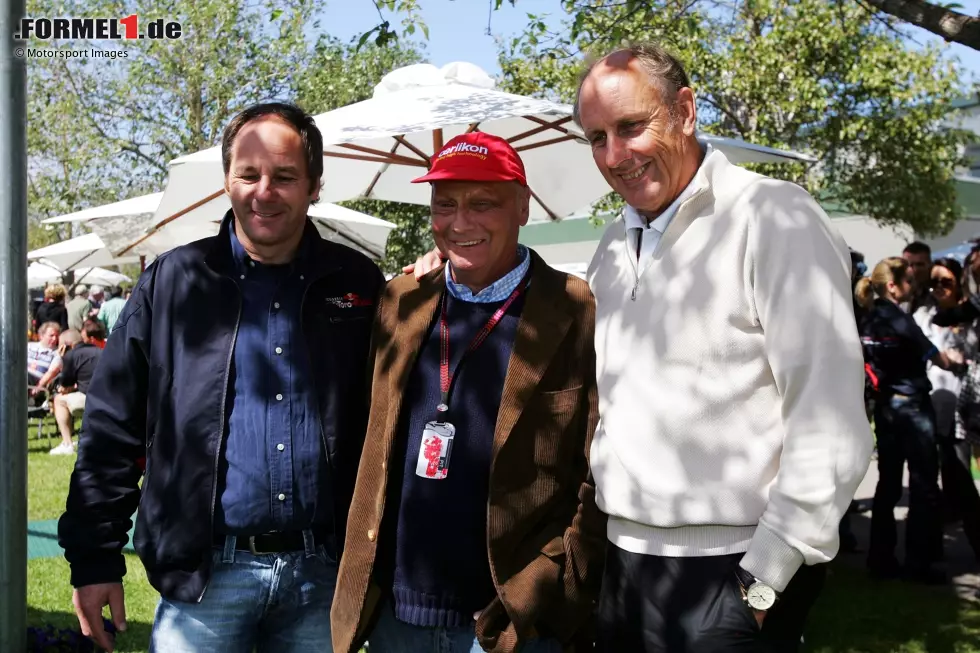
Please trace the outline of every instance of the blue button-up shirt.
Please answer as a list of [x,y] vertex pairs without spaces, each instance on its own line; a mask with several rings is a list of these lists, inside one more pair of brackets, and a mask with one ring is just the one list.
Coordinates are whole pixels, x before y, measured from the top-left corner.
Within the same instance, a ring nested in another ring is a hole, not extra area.
[[226,444],[219,476],[219,492],[215,518],[215,531],[249,536],[274,531],[298,530],[332,522],[326,464],[311,365],[302,329],[301,304],[310,277],[304,271],[309,243],[302,243],[295,262],[285,265],[266,265],[250,260],[232,228],[231,235],[235,279],[242,294],[241,314],[235,345],[232,375],[229,386]]

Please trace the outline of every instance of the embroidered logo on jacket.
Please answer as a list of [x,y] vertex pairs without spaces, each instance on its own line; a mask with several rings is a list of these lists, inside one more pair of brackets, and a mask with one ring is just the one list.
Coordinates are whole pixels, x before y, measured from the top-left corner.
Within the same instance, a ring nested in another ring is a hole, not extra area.
[[347,293],[338,297],[329,297],[325,298],[325,301],[339,308],[346,308],[372,306],[374,301],[362,297],[354,293]]

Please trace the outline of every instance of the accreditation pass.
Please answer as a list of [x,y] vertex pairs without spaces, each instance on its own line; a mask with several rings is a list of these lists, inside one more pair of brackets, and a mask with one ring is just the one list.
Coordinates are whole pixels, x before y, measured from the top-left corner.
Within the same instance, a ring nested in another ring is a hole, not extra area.
[[449,422],[430,421],[426,423],[423,431],[416,469],[417,476],[424,478],[438,480],[444,479],[448,476],[449,466],[455,432],[455,427]]

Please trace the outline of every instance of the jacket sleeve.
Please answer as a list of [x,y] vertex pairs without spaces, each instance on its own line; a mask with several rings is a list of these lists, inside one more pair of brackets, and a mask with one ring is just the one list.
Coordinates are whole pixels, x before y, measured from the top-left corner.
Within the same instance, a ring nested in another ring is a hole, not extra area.
[[[595,482],[589,470],[589,453],[598,422],[598,394],[595,370],[595,353],[594,340],[595,306],[591,293],[585,289],[584,309],[577,315],[575,323],[580,325],[572,352],[580,357],[583,383],[579,397],[578,416],[566,435],[581,443],[570,463],[574,467],[569,476],[578,479],[574,511],[563,510],[563,522],[555,525],[563,534],[546,543],[537,561],[531,563],[509,581],[530,587],[539,585],[531,579],[538,573],[547,574],[550,565],[544,559],[560,556],[563,560],[556,590],[552,594],[552,584],[535,599],[525,601],[526,612],[520,621],[524,623],[544,622],[551,634],[565,645],[590,640],[593,635],[594,611],[599,592],[606,545],[606,517],[597,507],[595,497]],[[486,619],[479,619],[488,625],[497,623],[502,629],[491,651],[510,651],[517,645],[516,625],[512,616],[504,617],[502,602],[498,599],[491,603]],[[510,594],[515,597],[521,591],[515,586]],[[481,632],[493,632],[493,627],[486,627]]]
[[76,464],[71,477],[65,513],[59,521],[59,540],[71,569],[71,584],[76,587],[99,583],[120,582],[126,571],[122,549],[128,541],[128,533],[139,502],[141,470],[136,462],[145,455],[147,410],[148,364],[151,338],[152,286],[158,267],[155,263],[143,273],[107,342],[89,387]]
[[783,591],[800,566],[828,562],[836,555],[839,546],[838,525],[868,468],[873,442],[863,405],[864,380],[862,351],[854,320],[850,286],[850,264],[847,246],[812,197],[796,184],[765,179],[748,188],[737,210],[749,211],[745,273],[748,300],[752,303],[763,334],[766,356],[781,402],[782,445],[777,473],[769,491],[768,502],[741,566],[778,591]]

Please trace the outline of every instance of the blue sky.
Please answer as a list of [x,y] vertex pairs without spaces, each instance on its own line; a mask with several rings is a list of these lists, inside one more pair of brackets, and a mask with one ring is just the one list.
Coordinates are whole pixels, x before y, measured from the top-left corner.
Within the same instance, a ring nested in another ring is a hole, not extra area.
[[[489,8],[492,0],[421,0],[424,21],[429,25],[430,35],[427,47],[430,61],[437,65],[463,60],[477,64],[492,74],[499,72],[495,37],[513,37],[522,31],[527,22],[526,14],[551,14],[551,19],[547,22],[556,26],[564,16],[559,0],[518,0],[514,8],[505,0],[500,10],[490,13]],[[325,30],[346,41],[370,29],[378,23],[378,13],[372,0],[335,0],[323,10],[322,25]],[[980,53],[960,45],[952,45],[947,48],[947,56],[958,58],[964,67],[966,78],[980,81]],[[915,29],[912,37],[913,45],[939,42],[938,38],[923,30]],[[980,0],[958,0],[963,14],[980,15]],[[487,35],[488,19],[492,33]]]

